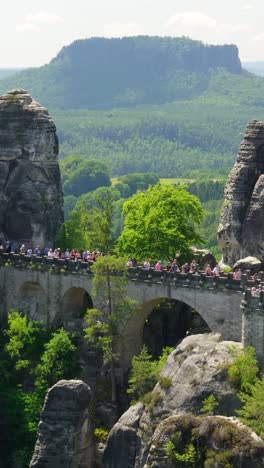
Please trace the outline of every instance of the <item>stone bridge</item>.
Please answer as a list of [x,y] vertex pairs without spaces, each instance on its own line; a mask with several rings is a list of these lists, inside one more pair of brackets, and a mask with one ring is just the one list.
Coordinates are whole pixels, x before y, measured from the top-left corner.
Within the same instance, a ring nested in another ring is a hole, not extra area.
[[[122,358],[122,367],[126,368],[129,364],[132,356],[140,350],[143,342],[143,329],[146,321],[155,307],[165,300],[175,300],[188,305],[198,313],[212,331],[220,333],[225,340],[243,341],[244,345],[253,345],[260,354],[264,354],[264,326],[263,293],[257,298],[248,293],[243,295],[245,291],[256,283],[248,280],[244,274],[241,280],[233,280],[231,275],[220,277],[208,277],[202,272],[198,274],[192,274],[161,272],[151,270],[147,271],[142,268],[128,268],[129,281],[127,288],[127,296],[137,300],[138,307],[121,332],[121,337],[116,346],[119,353]],[[1,254],[0,259],[0,279],[1,291],[0,315],[2,322],[6,320],[8,312],[13,309],[26,311],[31,318],[43,320],[47,325],[60,325],[69,326],[81,320],[86,309],[97,305],[92,298],[92,275],[89,263],[80,261],[76,262],[60,259],[51,259],[44,257],[29,257],[17,254]]]

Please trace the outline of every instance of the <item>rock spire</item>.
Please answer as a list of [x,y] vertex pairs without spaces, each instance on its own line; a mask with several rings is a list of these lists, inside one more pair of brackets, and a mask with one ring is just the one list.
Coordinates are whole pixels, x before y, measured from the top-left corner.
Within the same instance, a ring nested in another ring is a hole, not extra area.
[[245,257],[252,256],[262,260],[264,253],[264,122],[253,120],[248,125],[245,132],[244,138],[240,146],[236,162],[229,175],[225,190],[225,197],[218,229],[218,241],[223,253],[223,263],[227,264],[231,266],[238,260]]
[[58,158],[58,141],[55,125],[47,110],[39,104],[24,90],[14,90],[0,97],[0,231],[0,238],[11,241],[16,241],[36,245],[52,245],[59,228],[63,220],[63,199]]
[[34,453],[30,464],[30,468],[42,468],[46,467],[55,468],[92,468],[93,450],[91,421],[89,416],[88,407],[91,397],[91,390],[85,383],[79,380],[59,380],[48,392],[41,415],[38,432],[38,438],[36,444]]

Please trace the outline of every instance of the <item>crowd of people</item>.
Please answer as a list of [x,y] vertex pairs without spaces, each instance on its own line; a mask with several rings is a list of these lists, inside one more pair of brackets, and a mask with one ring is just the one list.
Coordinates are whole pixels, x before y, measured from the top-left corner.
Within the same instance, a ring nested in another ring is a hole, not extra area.
[[76,261],[80,260],[83,261],[90,261],[94,262],[98,256],[105,255],[99,251],[80,250],[72,249],[67,249],[64,251],[57,247],[58,248],[53,249],[49,247],[42,248],[38,245],[35,247],[27,246],[27,248],[25,244],[12,243],[8,242],[2,242],[0,245],[0,253],[11,253],[22,254],[31,257],[34,255],[38,257],[58,258],[71,260]]
[[[53,249],[49,247],[42,248],[38,245],[35,247],[28,246],[14,242],[4,241],[0,241],[0,253],[10,253],[21,254],[30,257],[34,256],[41,257],[67,259],[73,261],[95,262],[98,256],[104,256],[103,252],[97,250],[89,251],[88,249],[84,250],[69,249],[63,250],[58,247]],[[177,272],[197,274],[202,271],[208,276],[216,277],[221,275],[220,267],[216,264],[213,268],[208,262],[205,266],[203,270],[194,258],[192,262],[179,265],[177,257],[172,262],[168,262],[165,266],[161,260],[152,265],[148,260],[145,260],[142,266],[145,270],[153,269],[157,271]],[[240,280],[243,272],[240,267],[231,272],[233,279]],[[253,296],[258,296],[262,290],[262,288],[253,286],[251,290]],[[130,258],[127,263],[128,268],[137,266],[137,262]],[[247,278],[255,281],[258,280],[258,272]]]
[[[164,267],[161,260],[152,266],[148,260],[143,263],[143,267],[145,270],[149,270],[152,268],[158,271],[178,272],[187,273],[191,273],[195,274],[200,271],[204,271],[207,276],[220,276],[221,273],[219,265],[217,264],[213,267],[208,263],[203,270],[194,258],[191,263],[187,263],[187,262],[182,265],[178,265],[178,260],[175,258],[172,262],[168,262]],[[233,279],[240,280],[242,275],[242,271],[239,267],[232,272]],[[126,266],[131,267],[136,266],[134,260],[129,259]]]

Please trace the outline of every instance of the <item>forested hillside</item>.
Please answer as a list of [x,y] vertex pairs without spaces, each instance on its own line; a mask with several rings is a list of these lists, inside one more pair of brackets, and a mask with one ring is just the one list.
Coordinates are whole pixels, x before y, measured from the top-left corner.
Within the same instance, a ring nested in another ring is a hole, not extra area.
[[[264,80],[253,76],[241,76],[235,79],[232,75],[215,76],[215,83],[203,97],[156,106],[143,106],[132,109],[113,109],[109,111],[76,110],[66,111],[53,111],[52,113],[58,128],[61,158],[71,155],[80,155],[86,157],[100,159],[109,165],[113,176],[136,172],[155,172],[161,177],[177,177],[194,178],[206,175],[211,177],[227,175],[233,164],[246,125],[250,119],[264,120],[263,98],[264,94]],[[214,91],[217,86],[219,95]]]
[[11,76],[23,70],[22,68],[0,68],[0,79],[3,79]]
[[62,159],[68,156],[78,156],[100,160],[108,165],[111,177],[136,172],[152,172],[162,177],[190,178],[226,176],[234,162],[236,152],[247,122],[252,119],[264,120],[264,79],[242,70],[236,46],[209,46],[187,38],[141,37],[118,39],[95,38],[77,41],[62,50],[48,65],[35,69],[26,70],[8,79],[0,81],[0,93],[15,87],[24,87],[37,99],[48,107],[57,125],[60,143],[60,155]]
[[184,37],[180,38],[138,36],[119,39],[94,38],[76,41],[69,46],[63,48],[57,56],[49,64],[39,68],[26,70],[12,78],[3,81],[0,85],[0,92],[6,91],[11,88],[24,88],[43,104],[49,107],[62,109],[75,108],[100,108],[123,107],[146,104],[160,104],[165,102],[197,96],[207,90],[212,72],[219,69],[235,74],[241,74],[242,70],[237,47],[233,45],[211,46]]

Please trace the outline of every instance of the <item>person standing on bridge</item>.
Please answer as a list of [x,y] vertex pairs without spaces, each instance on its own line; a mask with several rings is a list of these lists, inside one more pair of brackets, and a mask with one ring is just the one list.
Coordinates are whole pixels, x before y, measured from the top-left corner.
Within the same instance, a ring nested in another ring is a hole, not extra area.
[[161,260],[157,262],[155,266],[155,270],[158,271],[162,271],[162,264]]
[[144,265],[143,263],[143,268],[147,270],[151,269],[150,268],[150,264],[148,260],[145,260]]

